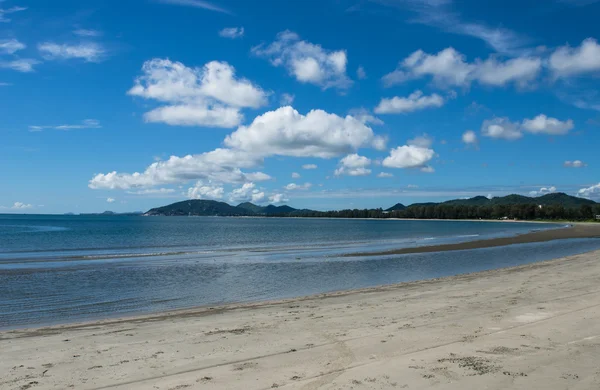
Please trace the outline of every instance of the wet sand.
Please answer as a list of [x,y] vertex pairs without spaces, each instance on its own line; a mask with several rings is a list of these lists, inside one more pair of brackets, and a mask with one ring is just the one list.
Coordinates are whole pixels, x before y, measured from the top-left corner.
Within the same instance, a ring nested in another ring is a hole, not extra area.
[[562,239],[587,238],[600,238],[600,223],[575,223],[571,227],[537,231],[516,236],[481,240],[451,244],[425,246],[405,248],[385,251],[352,253],[343,256],[347,257],[374,256],[395,255],[417,253],[423,253],[475,249],[495,247],[516,244],[543,242]]
[[108,320],[76,325],[0,332],[0,389],[268,389],[272,388],[303,389],[600,389],[600,250],[562,259],[461,276],[267,303],[198,309],[118,320]]

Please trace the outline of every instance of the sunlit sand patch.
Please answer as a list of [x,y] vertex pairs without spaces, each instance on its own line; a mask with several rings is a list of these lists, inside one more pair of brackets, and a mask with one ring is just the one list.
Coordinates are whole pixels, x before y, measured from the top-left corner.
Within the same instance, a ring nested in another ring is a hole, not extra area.
[[515,317],[515,321],[524,323],[533,322],[541,320],[543,320],[552,316],[552,313],[546,312],[540,312],[536,313],[528,313],[521,315]]

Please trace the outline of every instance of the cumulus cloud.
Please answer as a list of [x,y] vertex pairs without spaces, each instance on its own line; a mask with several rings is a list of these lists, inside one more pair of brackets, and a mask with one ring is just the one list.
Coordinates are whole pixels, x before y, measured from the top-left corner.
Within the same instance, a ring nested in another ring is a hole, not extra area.
[[432,146],[433,142],[433,138],[427,134],[425,133],[421,135],[407,141],[407,144],[412,146],[416,146],[422,148],[429,148]]
[[420,168],[426,172],[431,170],[427,165],[428,162],[432,160],[435,155],[434,150],[428,148],[411,145],[404,145],[391,150],[390,155],[383,160],[382,165],[389,168]]
[[555,118],[548,117],[543,114],[541,114],[532,119],[525,119],[522,124],[524,130],[534,134],[563,135],[567,134],[574,126],[573,121],[570,119],[566,121],[561,121]]
[[106,199],[106,202],[109,203],[113,203],[117,200],[115,199],[110,197]]
[[279,193],[271,195],[271,196],[268,197],[270,203],[277,204],[284,203],[289,201],[284,194]]
[[235,39],[243,37],[244,33],[244,27],[233,27],[229,28],[225,28],[219,31],[219,36],[223,37],[224,38]]
[[315,164],[306,164],[302,165],[302,168],[306,170],[313,170],[318,168],[319,167]]
[[376,176],[379,178],[390,178],[394,176],[393,174],[385,172],[381,172]]
[[[29,209],[34,207],[33,205],[20,202],[16,202],[11,206],[0,206],[0,209],[4,209],[19,210]],[[43,207],[43,205],[39,205],[38,207]]]
[[52,42],[46,42],[38,45],[38,49],[44,58],[48,60],[82,59],[87,62],[100,62],[106,57],[107,53],[103,47],[97,43],[91,42],[87,42],[73,45],[65,44],[60,44]]
[[154,186],[196,180],[205,180],[209,182],[224,183],[236,183],[245,182],[259,178],[270,178],[270,176],[260,173],[251,174],[242,172],[240,168],[250,168],[260,164],[262,159],[240,151],[234,151],[227,149],[216,149],[216,150],[196,155],[188,155],[183,157],[171,156],[167,161],[159,161],[152,164],[143,172],[127,173],[119,173],[115,171],[104,174],[97,174],[89,181],[89,187],[93,189],[126,189]]
[[295,172],[291,174],[291,177],[295,179],[297,179],[301,177],[302,176],[298,173]]
[[78,124],[74,124],[52,125],[42,125],[44,126],[37,125],[33,125],[29,126],[29,131],[33,132],[37,132],[49,129],[59,130],[66,131],[80,129],[97,129],[102,127],[99,121],[94,119],[87,119]]
[[379,105],[374,109],[375,113],[383,114],[404,113],[412,112],[429,108],[438,108],[443,106],[445,102],[443,97],[435,93],[429,96],[423,95],[422,91],[418,90],[406,97],[394,97],[389,99],[385,98],[381,99]]
[[165,104],[145,114],[145,119],[150,122],[162,122],[173,125],[219,127],[230,128],[239,125],[244,118],[239,109],[248,107],[257,108],[267,104],[267,93],[248,80],[236,77],[234,67],[224,62],[213,61],[206,64],[201,68],[190,68],[179,62],[174,62],[167,59],[154,59],[144,63],[142,69],[143,75],[137,78],[134,86],[128,91],[129,95],[155,100]]
[[575,76],[588,73],[600,72],[600,46],[596,40],[592,38],[587,38],[577,47],[572,47],[568,45],[560,47],[552,53],[549,59],[549,68],[556,77],[564,77]]
[[462,142],[468,145],[472,145],[477,144],[477,136],[475,132],[471,130],[468,130],[464,132],[462,136]]
[[543,187],[541,188],[537,191],[531,191],[530,190],[529,195],[534,197],[536,196],[540,196],[556,192],[557,190],[557,188],[553,186],[549,187]]
[[305,183],[301,185],[299,184],[293,183],[287,184],[284,188],[289,191],[300,190],[306,190],[312,187],[312,184],[310,183]]
[[347,175],[350,176],[363,176],[370,175],[371,170],[366,167],[371,166],[371,161],[369,158],[355,154],[350,154],[339,161],[339,167],[335,170],[334,174],[337,176]]
[[482,135],[487,137],[499,139],[511,140],[515,140],[520,139],[523,135],[520,128],[520,124],[512,122],[506,117],[496,118],[489,120],[485,120],[482,125],[481,131]]
[[228,197],[231,202],[241,202],[264,203],[267,199],[267,198],[264,192],[256,188],[256,184],[250,182],[248,183],[244,183],[242,187],[232,190]]
[[434,84],[444,88],[456,86],[461,87],[468,87],[473,81],[484,85],[497,86],[503,86],[513,82],[522,88],[532,82],[542,69],[542,62],[540,58],[534,57],[521,57],[508,60],[503,62],[494,57],[490,57],[486,60],[477,59],[470,64],[464,55],[453,48],[449,47],[435,54],[428,54],[421,50],[416,51],[399,63],[397,69],[381,78],[385,86],[391,86],[403,83],[410,80],[426,77],[431,77]]
[[219,185],[205,184],[200,180],[192,187],[188,188],[187,194],[188,198],[193,199],[206,199],[213,200],[222,199],[225,191],[223,187]]
[[0,40],[0,54],[13,54],[18,51],[22,50],[26,48],[26,45],[15,39],[6,39],[4,40]]
[[549,117],[543,114],[541,114],[532,119],[525,119],[520,123],[516,122],[512,122],[506,117],[490,119],[483,122],[481,131],[484,136],[509,140],[515,140],[522,137],[524,131],[533,134],[560,135],[564,135],[574,128],[574,124],[572,120],[561,121],[555,118]]
[[313,110],[304,116],[288,105],[266,113],[255,118],[250,125],[240,127],[234,132],[226,137],[225,145],[232,148],[265,156],[270,155],[329,158],[357,150],[362,147],[374,147],[380,150],[385,144],[385,140],[375,135],[370,127],[351,116],[342,117],[319,110]]
[[34,72],[34,66],[40,63],[40,61],[33,59],[28,59],[17,59],[6,61],[0,61],[0,68],[11,69],[20,72],[25,73]]
[[580,189],[577,194],[581,197],[587,198],[591,198],[596,199],[600,198],[600,183],[596,184],[589,187]]
[[296,78],[299,82],[313,84],[325,89],[331,88],[346,89],[353,84],[346,74],[347,56],[344,50],[331,51],[323,48],[319,45],[302,40],[296,33],[286,30],[278,34],[276,40],[268,45],[262,44],[252,48],[252,53],[257,56],[269,59],[272,65],[285,67],[292,76]]
[[564,167],[575,168],[580,168],[585,167],[588,165],[582,161],[578,160],[573,160],[575,161],[565,161],[564,163]]
[[384,123],[380,118],[376,117],[368,110],[363,107],[357,108],[350,109],[348,113],[361,122],[367,125],[383,125]]

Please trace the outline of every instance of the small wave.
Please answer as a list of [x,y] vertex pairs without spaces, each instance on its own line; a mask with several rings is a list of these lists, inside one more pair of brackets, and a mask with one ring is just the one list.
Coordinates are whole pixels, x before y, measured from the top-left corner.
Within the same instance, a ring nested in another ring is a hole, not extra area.
[[[34,225],[0,225],[0,234],[21,234],[45,232],[65,231],[70,229],[64,227],[56,226]],[[6,230],[2,228],[10,228],[12,229]]]
[[481,234],[471,234],[467,235],[459,235],[454,237],[460,238],[477,237],[481,236],[479,235]]

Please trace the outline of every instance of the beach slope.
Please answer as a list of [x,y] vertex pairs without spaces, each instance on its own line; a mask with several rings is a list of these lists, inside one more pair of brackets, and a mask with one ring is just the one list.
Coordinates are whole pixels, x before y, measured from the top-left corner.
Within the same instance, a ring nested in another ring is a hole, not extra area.
[[49,328],[0,332],[0,389],[7,389],[296,389],[507,389],[600,389],[600,251],[551,261],[468,275],[271,303],[199,309],[159,315]]

